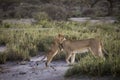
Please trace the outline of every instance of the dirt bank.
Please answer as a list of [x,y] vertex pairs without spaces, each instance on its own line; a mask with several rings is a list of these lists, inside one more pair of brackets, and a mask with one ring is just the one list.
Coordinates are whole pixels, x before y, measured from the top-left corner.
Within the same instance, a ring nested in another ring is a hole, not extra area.
[[1,65],[0,65],[2,69],[0,75],[0,80],[64,80],[64,75],[65,71],[69,68],[68,67],[64,61],[53,61],[52,64],[54,67],[54,69],[50,67],[51,68],[45,68],[44,62],[39,62],[37,66],[36,62],[42,58],[42,56],[40,57],[35,57],[30,60],[32,61],[19,63],[17,62],[9,62],[5,64]]
[[[39,62],[39,60],[44,56],[39,56],[31,58],[31,61],[27,62],[8,62],[5,64],[0,65],[0,80],[120,80],[118,79],[120,78],[116,79],[109,77],[90,77],[82,75],[77,77],[76,79],[75,77],[69,78],[64,78],[64,74],[66,71],[70,66],[67,65],[65,61],[54,61],[50,64],[55,67],[53,68],[45,68],[44,62]],[[36,64],[37,62],[38,64],[38,65]]]

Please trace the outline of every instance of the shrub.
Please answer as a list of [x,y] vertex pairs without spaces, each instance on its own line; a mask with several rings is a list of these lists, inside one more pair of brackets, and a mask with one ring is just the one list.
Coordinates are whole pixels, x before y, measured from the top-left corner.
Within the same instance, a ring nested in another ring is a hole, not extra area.
[[93,9],[87,8],[88,9],[84,9],[81,14],[83,16],[93,16],[95,13]]
[[7,58],[7,57],[5,52],[0,52],[0,64],[4,64],[6,62]]
[[43,12],[39,12],[35,14],[34,13],[34,18],[39,21],[44,20],[50,20],[50,19],[47,13]]
[[64,7],[51,4],[46,4],[45,6],[44,4],[42,11],[46,12],[51,19],[56,20],[66,20],[67,18],[67,11]]
[[[38,54],[38,51],[46,51],[46,54],[49,49],[55,36],[59,34],[57,33],[61,33],[64,34],[67,38],[68,39],[77,40],[89,38],[92,38],[96,36],[99,36],[104,45],[103,45],[105,49],[109,54],[108,60],[107,58],[106,61],[102,61],[101,59],[96,59],[92,58],[89,56],[84,56],[84,58],[80,58],[83,56],[77,56],[77,59],[80,59],[80,61],[78,65],[75,65],[78,67],[73,67],[71,71],[70,69],[69,75],[72,75],[72,73],[77,74],[82,73],[92,75],[103,75],[107,73],[109,73],[112,75],[119,75],[119,63],[120,56],[117,55],[120,53],[119,45],[120,47],[120,42],[119,31],[116,31],[116,29],[119,29],[119,24],[92,24],[88,22],[83,23],[79,23],[66,21],[67,22],[59,21],[60,22],[54,21],[42,20],[38,22],[40,23],[39,24],[35,24],[34,27],[31,25],[22,25],[18,24],[14,25],[10,25],[10,27],[14,28],[18,28],[21,30],[10,30],[7,28],[0,28],[3,29],[0,33],[1,33],[0,37],[0,41],[4,41],[7,47],[7,60],[27,60],[32,56],[34,56]],[[58,55],[56,59],[65,57],[64,53],[63,55]],[[94,71],[96,71],[96,74],[94,74]],[[2,57],[1,59],[3,59]],[[110,66],[112,67],[109,67]]]
[[115,18],[117,18],[117,23],[119,23],[120,21],[120,15],[119,15]]
[[[39,26],[37,25],[33,28],[32,26],[26,25],[25,25],[24,29],[22,25],[21,25],[15,24],[17,25],[13,25],[19,27],[19,29],[17,28],[18,30],[2,28],[0,29],[4,29],[1,32],[0,38],[0,42],[2,45],[4,41],[7,47],[7,60],[26,60],[30,59],[31,56],[34,56],[38,54],[38,50],[47,51],[48,49],[48,48],[52,42],[52,36],[50,37],[48,36],[52,34],[48,34],[51,33],[54,35],[54,32],[50,30],[47,29],[47,30],[43,28],[43,30],[40,30],[39,27],[41,28],[41,26],[37,27]],[[47,26],[45,27],[49,27],[48,23],[46,21]],[[44,27],[43,23],[42,21],[40,25],[43,25]],[[52,23],[51,24],[52,26]]]
[[[119,76],[120,75],[120,71],[119,66],[120,68],[119,62],[120,64],[120,59],[117,57],[108,56],[110,57],[104,61],[104,60],[97,58],[95,58],[91,56],[86,56],[86,57],[80,60],[79,64],[74,65],[72,68],[68,69],[65,75],[66,77],[70,77],[72,74],[72,76],[76,75],[85,74],[95,76],[100,76],[111,75],[115,77],[115,76]],[[120,58],[120,55],[119,56]]]

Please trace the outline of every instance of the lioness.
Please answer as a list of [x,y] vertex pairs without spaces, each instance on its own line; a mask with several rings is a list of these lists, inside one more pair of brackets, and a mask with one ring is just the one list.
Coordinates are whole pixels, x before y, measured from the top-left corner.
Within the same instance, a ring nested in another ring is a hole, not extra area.
[[64,36],[64,35],[59,34],[59,39],[61,40],[59,40],[61,45],[62,45],[63,50],[67,53],[66,60],[67,63],[69,64],[70,63],[69,60],[71,57],[71,63],[74,63],[75,59],[76,52],[77,53],[79,53],[89,51],[95,56],[98,56],[104,59],[105,59],[103,54],[102,51],[102,44],[99,39],[95,38],[86,39],[82,40],[66,40]]
[[69,64],[70,63],[69,60],[71,57],[71,63],[74,63],[75,59],[75,57],[76,53],[85,52],[89,50],[90,52],[91,50],[91,52],[94,56],[98,56],[104,58],[102,51],[102,45],[99,39],[93,38],[81,40],[67,40],[64,36],[64,35],[59,34],[55,39],[54,44],[53,44],[51,49],[47,55],[47,60],[45,64],[46,64],[46,67],[48,67],[48,65],[56,54],[60,51],[62,51],[62,49],[67,53],[66,60],[67,63]]

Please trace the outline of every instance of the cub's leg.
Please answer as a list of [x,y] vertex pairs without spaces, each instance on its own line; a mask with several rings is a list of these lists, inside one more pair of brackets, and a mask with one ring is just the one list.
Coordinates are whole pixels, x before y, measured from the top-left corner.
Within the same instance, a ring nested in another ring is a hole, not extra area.
[[73,64],[75,61],[75,55],[77,54],[73,53],[71,57],[71,63]]
[[58,50],[54,51],[55,52],[51,51],[47,56],[47,60],[45,64],[47,68],[48,66],[49,68],[49,65],[53,58],[58,52]]

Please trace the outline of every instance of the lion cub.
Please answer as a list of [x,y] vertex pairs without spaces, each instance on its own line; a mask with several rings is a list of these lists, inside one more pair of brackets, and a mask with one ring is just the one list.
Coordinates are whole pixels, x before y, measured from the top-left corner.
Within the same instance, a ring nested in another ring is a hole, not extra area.
[[62,47],[59,42],[63,40],[59,38],[61,37],[58,36],[56,37],[55,38],[50,50],[48,52],[46,56],[47,57],[47,61],[45,63],[46,67],[48,67],[53,58],[57,53],[58,55],[58,52],[62,51]]

